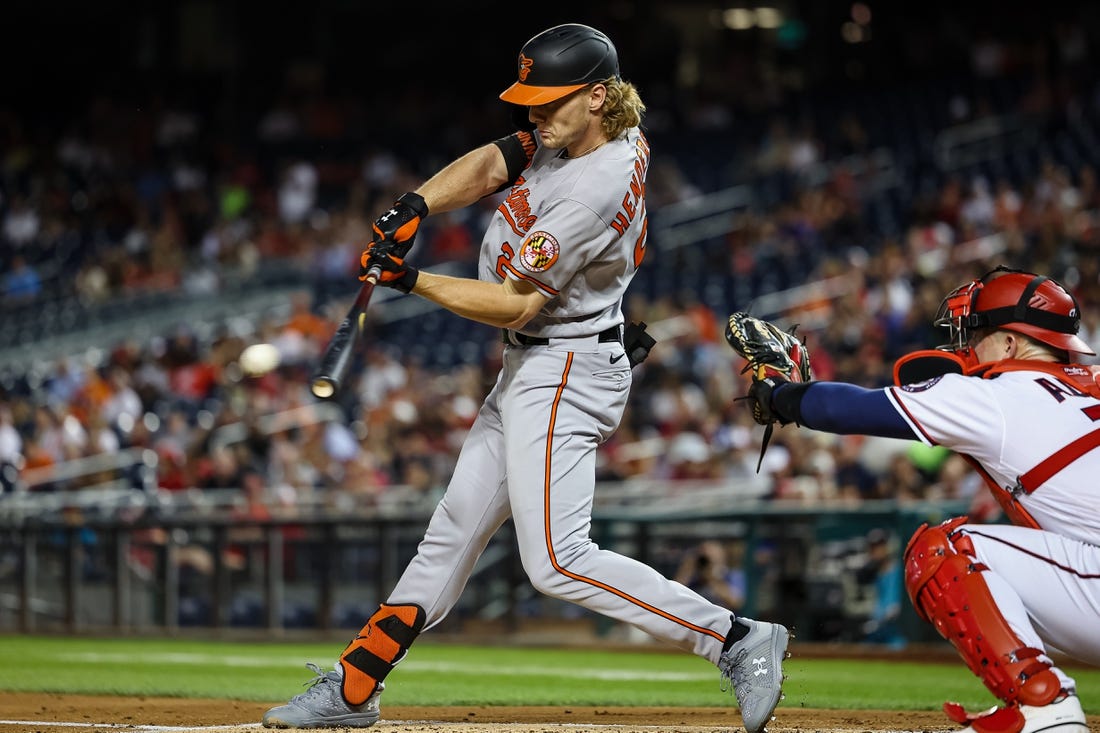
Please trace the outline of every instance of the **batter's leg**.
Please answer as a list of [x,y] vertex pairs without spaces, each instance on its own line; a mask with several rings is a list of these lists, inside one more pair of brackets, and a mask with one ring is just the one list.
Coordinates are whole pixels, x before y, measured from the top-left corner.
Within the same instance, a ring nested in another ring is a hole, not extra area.
[[477,561],[491,538],[510,514],[504,471],[503,433],[495,388],[482,407],[462,447],[452,478],[442,499],[433,515],[415,556],[406,568],[389,596],[389,603],[416,604],[425,610],[425,630],[437,625],[454,606],[466,585]]
[[530,357],[502,402],[508,471],[508,489],[523,565],[534,587],[544,594],[569,601],[641,629],[656,638],[692,652],[719,666],[737,694],[746,728],[752,733],[763,729],[778,702],[788,635],[780,625],[735,620],[732,613],[639,561],[599,547],[589,537],[594,492],[596,449],[620,421],[629,389],[629,371],[617,382],[615,370],[609,370],[607,354],[558,353],[548,350]]
[[458,599],[478,559],[492,536],[509,515],[508,498],[504,485],[502,428],[494,390],[486,400],[465,442],[446,493],[434,513],[416,555],[402,575],[386,603],[382,604],[343,653],[334,670],[325,672],[312,665],[318,676],[309,689],[286,704],[271,709],[264,715],[263,726],[277,728],[368,727],[380,718],[379,700],[387,674],[400,662],[419,633],[440,622]]

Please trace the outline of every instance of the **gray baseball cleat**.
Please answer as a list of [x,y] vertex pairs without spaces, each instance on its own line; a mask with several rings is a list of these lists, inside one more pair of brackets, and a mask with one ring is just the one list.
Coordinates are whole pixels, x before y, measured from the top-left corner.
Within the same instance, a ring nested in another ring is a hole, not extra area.
[[315,664],[307,663],[307,667],[315,673],[316,677],[306,683],[310,688],[294,697],[286,704],[270,709],[263,716],[262,725],[267,728],[286,728],[301,729],[351,727],[369,727],[380,719],[379,697],[385,686],[380,683],[377,691],[362,705],[351,705],[345,701],[342,691],[343,669],[337,664],[333,671],[324,672]]
[[781,687],[783,681],[782,662],[786,657],[789,634],[786,628],[778,624],[755,621],[742,617],[735,621],[749,627],[748,634],[722,654],[718,664],[721,673],[722,691],[727,691],[732,687],[739,705],[744,727],[748,733],[761,733],[772,719],[774,711],[782,697]]

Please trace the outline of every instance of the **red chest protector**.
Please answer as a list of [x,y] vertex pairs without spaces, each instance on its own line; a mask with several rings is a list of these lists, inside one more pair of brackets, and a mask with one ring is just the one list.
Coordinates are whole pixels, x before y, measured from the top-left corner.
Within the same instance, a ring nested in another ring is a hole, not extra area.
[[1036,371],[1046,373],[1080,392],[1100,399],[1100,365],[1094,366],[1045,362],[1030,360],[1003,360],[1003,361],[980,364],[966,369],[965,373],[969,376],[980,376],[988,379],[1009,371]]

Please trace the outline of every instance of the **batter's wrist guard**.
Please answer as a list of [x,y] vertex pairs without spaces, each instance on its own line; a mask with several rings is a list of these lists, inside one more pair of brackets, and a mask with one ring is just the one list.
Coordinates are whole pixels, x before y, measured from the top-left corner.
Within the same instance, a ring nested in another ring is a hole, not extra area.
[[421,220],[427,218],[429,214],[429,209],[424,198],[416,192],[409,191],[398,198],[397,203],[405,205],[412,209]]
[[344,673],[342,692],[345,699],[349,704],[360,705],[366,702],[397,663],[401,661],[415,639],[423,629],[426,621],[425,611],[417,604],[395,605],[381,604],[357,636],[342,653],[340,660]]
[[418,280],[419,270],[411,265],[406,265],[403,273],[398,277],[392,280],[382,283],[393,288],[404,294],[410,293]]

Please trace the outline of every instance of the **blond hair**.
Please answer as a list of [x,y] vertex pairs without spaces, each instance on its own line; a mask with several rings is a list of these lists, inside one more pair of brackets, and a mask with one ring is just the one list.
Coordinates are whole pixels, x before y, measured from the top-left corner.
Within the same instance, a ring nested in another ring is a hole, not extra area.
[[608,88],[603,107],[603,116],[600,127],[610,141],[616,139],[628,129],[639,125],[646,108],[639,95],[637,88],[630,82],[613,77],[601,82]]

